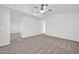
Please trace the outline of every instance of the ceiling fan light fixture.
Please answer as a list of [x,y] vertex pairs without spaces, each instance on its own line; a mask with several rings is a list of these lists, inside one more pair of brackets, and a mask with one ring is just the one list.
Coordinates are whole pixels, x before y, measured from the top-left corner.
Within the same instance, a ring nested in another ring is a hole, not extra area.
[[40,13],[45,13],[46,11],[45,10],[41,10]]
[[40,13],[44,13],[48,10],[46,9],[42,10],[40,10]]
[[52,11],[52,9],[48,9],[48,4],[41,4],[41,7],[40,8],[36,7],[34,7],[40,10],[38,12],[42,14],[44,14],[48,11]]

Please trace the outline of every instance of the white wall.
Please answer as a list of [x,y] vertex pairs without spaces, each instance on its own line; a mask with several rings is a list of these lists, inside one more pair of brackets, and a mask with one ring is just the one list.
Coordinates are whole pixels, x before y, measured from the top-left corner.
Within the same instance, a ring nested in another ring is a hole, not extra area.
[[43,33],[43,21],[41,21],[41,20],[36,18],[29,15],[25,15],[27,16],[23,16],[21,27],[21,33],[22,37],[27,37],[35,35],[38,35]]
[[43,26],[42,24],[43,30],[42,28],[44,35],[46,32],[46,20],[43,20]]
[[21,13],[15,10],[11,10],[11,19],[10,23],[11,21],[10,25],[11,23],[10,30],[11,28],[11,33],[20,33],[21,22],[22,20],[22,15],[20,14]]
[[76,41],[79,41],[79,13],[72,13],[68,14],[68,13],[63,14],[65,13],[61,14],[53,15],[46,20],[46,34],[51,36],[63,38]]
[[44,30],[43,29],[43,21],[42,20],[38,18],[24,13],[16,10],[14,10],[12,8],[11,13],[11,22],[10,20],[11,24],[10,30],[11,28],[11,33],[20,33],[22,37],[27,37],[35,35],[42,34]]
[[0,46],[2,46],[10,44],[10,10],[1,6],[0,7]]

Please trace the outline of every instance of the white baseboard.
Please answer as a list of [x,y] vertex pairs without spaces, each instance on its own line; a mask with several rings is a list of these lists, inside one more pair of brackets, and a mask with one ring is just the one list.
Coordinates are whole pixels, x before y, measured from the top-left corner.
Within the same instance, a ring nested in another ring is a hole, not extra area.
[[22,36],[22,38],[30,37],[43,34],[45,33],[39,33],[41,34],[36,34],[26,36],[28,35],[25,36]]
[[6,42],[0,42],[0,46],[3,46],[11,44],[10,43],[10,41]]
[[59,38],[70,40],[79,42],[79,39],[67,37],[65,36],[54,35],[45,33],[47,34],[44,35],[46,35]]

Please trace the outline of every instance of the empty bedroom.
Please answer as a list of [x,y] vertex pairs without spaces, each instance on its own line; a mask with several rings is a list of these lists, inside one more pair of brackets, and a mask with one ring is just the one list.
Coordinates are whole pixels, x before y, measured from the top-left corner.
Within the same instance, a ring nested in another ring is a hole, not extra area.
[[79,4],[0,4],[0,54],[79,54]]

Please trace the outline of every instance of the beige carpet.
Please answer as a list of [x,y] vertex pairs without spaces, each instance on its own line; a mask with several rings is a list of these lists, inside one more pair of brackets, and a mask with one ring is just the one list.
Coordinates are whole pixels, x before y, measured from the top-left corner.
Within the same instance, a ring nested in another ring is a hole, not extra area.
[[79,52],[79,43],[74,41],[63,39],[53,37],[45,35],[44,34],[31,37],[27,38],[22,39],[24,38],[19,37],[19,34],[14,35],[16,34],[13,35],[12,33],[11,38],[11,44],[6,46],[0,47],[0,54],[78,54]]

